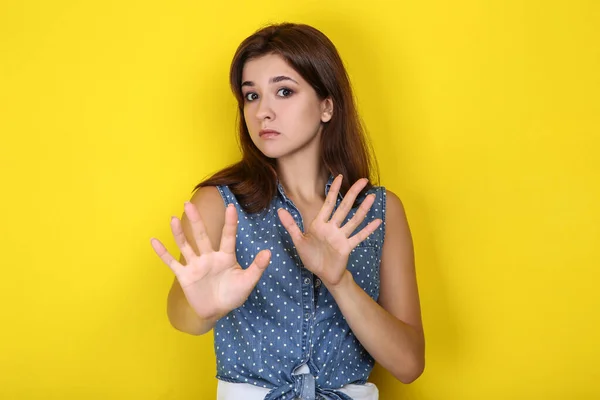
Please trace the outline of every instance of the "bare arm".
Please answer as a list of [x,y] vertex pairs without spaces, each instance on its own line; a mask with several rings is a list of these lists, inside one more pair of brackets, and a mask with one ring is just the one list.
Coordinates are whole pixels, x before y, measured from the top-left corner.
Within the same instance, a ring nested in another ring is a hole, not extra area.
[[[167,312],[169,320],[173,327],[180,331],[194,335],[201,335],[210,331],[214,326],[217,320],[205,320],[200,318],[190,306],[185,296],[180,284],[175,277],[173,283],[168,295],[167,304]],[[208,235],[213,248],[218,249],[220,245],[221,234],[225,220],[225,206],[217,188],[212,186],[201,188],[195,192],[190,200],[192,204],[196,205],[203,221]],[[193,236],[192,227],[186,214],[184,212],[181,219],[183,231],[187,240],[190,244],[196,254],[200,254]],[[186,265],[186,261],[184,256],[180,255],[179,260],[181,264]]]
[[381,264],[381,284],[379,304],[370,297],[357,285],[348,270],[341,282],[330,290],[354,334],[376,361],[393,374],[396,378],[404,383],[409,383],[421,376],[425,363],[425,342],[421,318],[420,305],[415,271],[412,238],[401,201],[396,195],[389,191],[387,193],[386,224],[386,231]]

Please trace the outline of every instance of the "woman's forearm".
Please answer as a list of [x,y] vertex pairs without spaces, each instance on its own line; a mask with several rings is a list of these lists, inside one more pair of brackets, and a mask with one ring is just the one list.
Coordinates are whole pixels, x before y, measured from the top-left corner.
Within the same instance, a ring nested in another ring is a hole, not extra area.
[[399,380],[404,383],[410,383],[420,376],[424,368],[424,342],[423,333],[398,319],[388,312],[370,297],[353,279],[351,273],[347,271],[342,281],[333,288],[328,288],[335,300],[354,334],[364,347],[378,363],[389,371]]

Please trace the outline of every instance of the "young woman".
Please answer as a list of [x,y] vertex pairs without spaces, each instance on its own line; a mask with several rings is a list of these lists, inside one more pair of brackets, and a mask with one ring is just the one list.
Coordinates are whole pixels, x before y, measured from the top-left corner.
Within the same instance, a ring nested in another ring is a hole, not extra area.
[[172,217],[171,228],[181,254],[178,262],[157,239],[150,240],[155,251],[176,275],[168,299],[168,316],[174,328],[197,336],[214,329],[214,343],[217,362],[218,398],[230,400],[277,399],[378,399],[377,387],[367,381],[375,360],[405,384],[414,381],[424,370],[424,341],[410,230],[400,199],[390,191],[367,180],[376,174],[356,109],[348,76],[336,48],[323,33],[307,25],[284,23],[262,28],[241,43],[231,64],[230,83],[239,105],[239,134],[243,159],[199,184],[190,201],[185,203],[182,219]]

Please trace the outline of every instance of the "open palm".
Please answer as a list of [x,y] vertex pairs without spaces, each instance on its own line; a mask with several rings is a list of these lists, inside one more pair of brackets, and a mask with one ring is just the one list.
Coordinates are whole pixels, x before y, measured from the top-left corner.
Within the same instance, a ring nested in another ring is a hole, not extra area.
[[279,217],[292,239],[304,266],[319,277],[326,286],[334,286],[340,282],[346,269],[350,252],[376,229],[382,222],[379,218],[371,222],[355,235],[351,236],[354,231],[362,222],[375,200],[375,195],[367,196],[354,215],[346,224],[342,225],[358,195],[367,183],[368,179],[362,179],[356,182],[349,190],[334,214],[329,218],[334,209],[342,181],[341,175],[335,179],[319,213],[311,223],[305,233],[300,230],[290,213],[282,208],[278,210]]
[[230,205],[226,208],[224,225],[219,250],[214,251],[202,220],[196,206],[190,203],[186,203],[185,212],[191,224],[194,242],[198,250],[198,255],[185,237],[180,219],[174,217],[170,225],[176,242],[186,261],[185,266],[178,262],[158,239],[151,239],[152,247],[158,256],[171,268],[178,280],[190,305],[202,319],[218,319],[244,303],[255,286],[269,263],[271,255],[267,249],[258,253],[252,263],[247,269],[243,269],[236,260],[235,250],[237,223],[237,212],[234,206]]

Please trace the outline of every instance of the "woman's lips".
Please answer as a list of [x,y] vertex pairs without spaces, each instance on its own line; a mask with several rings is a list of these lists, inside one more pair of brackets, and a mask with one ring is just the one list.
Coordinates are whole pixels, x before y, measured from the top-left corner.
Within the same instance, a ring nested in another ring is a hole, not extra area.
[[266,129],[259,131],[259,137],[266,139],[272,138],[278,136],[280,133],[274,130]]

